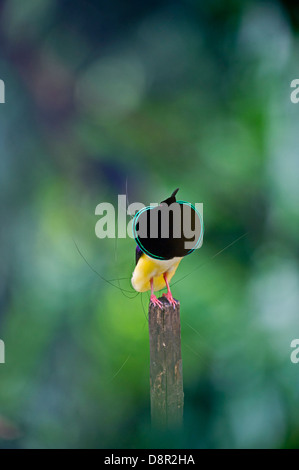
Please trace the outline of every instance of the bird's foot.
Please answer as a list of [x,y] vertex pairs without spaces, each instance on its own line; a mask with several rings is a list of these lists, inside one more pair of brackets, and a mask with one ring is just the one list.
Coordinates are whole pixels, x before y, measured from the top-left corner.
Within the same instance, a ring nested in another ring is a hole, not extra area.
[[179,302],[175,300],[172,295],[171,292],[166,292],[168,293],[163,293],[163,296],[167,298],[168,302],[173,306],[174,310],[175,308],[178,303]]
[[163,308],[163,305],[161,301],[159,301],[157,297],[153,294],[150,297],[150,303],[152,303],[154,305],[160,307],[158,308]]

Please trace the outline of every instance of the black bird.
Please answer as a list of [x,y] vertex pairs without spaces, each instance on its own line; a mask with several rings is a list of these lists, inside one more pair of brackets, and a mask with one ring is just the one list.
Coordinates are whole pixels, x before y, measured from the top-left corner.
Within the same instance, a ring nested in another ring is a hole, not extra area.
[[140,210],[135,218],[134,231],[134,236],[137,243],[136,252],[136,266],[133,273],[131,281],[133,288],[139,292],[151,291],[150,301],[154,304],[162,308],[162,304],[153,293],[167,287],[167,293],[163,294],[175,308],[176,302],[173,297],[170,288],[169,283],[175,273],[177,268],[183,257],[192,252],[197,246],[202,237],[202,225],[200,216],[194,207],[189,203],[182,201],[176,202],[176,195],[179,189],[178,187],[170,197],[163,201],[156,207],[150,207]]

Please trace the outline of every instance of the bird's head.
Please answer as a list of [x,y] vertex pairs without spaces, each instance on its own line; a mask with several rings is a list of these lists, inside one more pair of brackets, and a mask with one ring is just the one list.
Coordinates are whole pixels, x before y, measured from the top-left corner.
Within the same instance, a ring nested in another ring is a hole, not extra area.
[[175,189],[173,193],[172,193],[170,197],[162,201],[161,204],[164,203],[168,205],[170,205],[176,202],[176,197],[175,197],[177,193],[179,190],[179,188]]

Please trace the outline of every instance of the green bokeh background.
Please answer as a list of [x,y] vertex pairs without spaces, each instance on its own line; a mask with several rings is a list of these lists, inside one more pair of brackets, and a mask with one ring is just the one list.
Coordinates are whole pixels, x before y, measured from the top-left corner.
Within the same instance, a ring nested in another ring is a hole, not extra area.
[[[0,189],[1,193],[0,338],[5,341],[6,363],[0,366],[0,448],[290,448],[299,446],[299,366],[290,362],[291,340],[299,337],[298,206],[299,105],[290,103],[291,81],[298,76],[298,39],[299,11],[291,2],[235,0],[137,1],[3,0],[0,7],[0,77],[5,83],[6,104],[0,104]],[[149,386],[149,345],[147,323],[148,295],[124,294],[98,277],[80,256],[73,241],[98,273],[129,291],[134,262],[135,241],[131,239],[101,240],[95,236],[95,207],[104,200],[116,205],[118,194],[127,194],[129,201],[158,202],[166,198],[178,186],[180,199],[204,204],[205,237],[203,247],[182,262],[173,281],[173,294],[181,301],[182,347],[185,396],[185,425],[182,432],[152,432],[150,425]]]

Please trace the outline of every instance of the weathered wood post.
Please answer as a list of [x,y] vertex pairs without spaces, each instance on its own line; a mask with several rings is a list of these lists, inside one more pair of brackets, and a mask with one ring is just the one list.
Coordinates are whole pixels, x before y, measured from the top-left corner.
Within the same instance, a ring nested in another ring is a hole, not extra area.
[[149,326],[150,348],[150,383],[151,411],[152,425],[161,428],[176,428],[181,426],[183,421],[183,407],[184,403],[183,382],[181,350],[180,306],[179,302],[174,309],[164,297],[158,298],[163,304],[163,309],[150,303],[149,310]]

